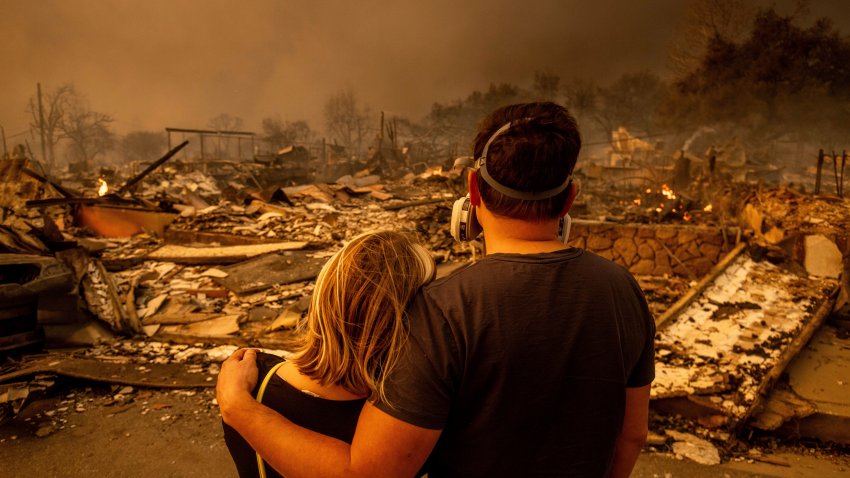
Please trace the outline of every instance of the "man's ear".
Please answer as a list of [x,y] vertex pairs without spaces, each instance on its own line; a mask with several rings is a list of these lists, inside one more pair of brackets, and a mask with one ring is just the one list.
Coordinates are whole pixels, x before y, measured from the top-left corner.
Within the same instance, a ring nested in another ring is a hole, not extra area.
[[568,187],[569,193],[565,202],[562,210],[560,214],[560,218],[564,216],[568,213],[572,206],[580,190],[579,184],[576,180],[572,180]]
[[471,170],[468,175],[468,188],[470,199],[471,205],[476,207],[480,206],[481,200],[480,196],[480,192],[477,185],[477,171]]

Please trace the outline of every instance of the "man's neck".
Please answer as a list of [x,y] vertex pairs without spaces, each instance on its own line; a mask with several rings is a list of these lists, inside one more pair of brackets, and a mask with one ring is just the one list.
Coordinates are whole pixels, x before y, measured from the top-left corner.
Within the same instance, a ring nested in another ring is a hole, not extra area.
[[486,254],[503,253],[528,254],[552,252],[568,248],[557,239],[558,220],[554,219],[538,222],[533,222],[493,215],[485,207],[478,210],[479,219],[484,230]]

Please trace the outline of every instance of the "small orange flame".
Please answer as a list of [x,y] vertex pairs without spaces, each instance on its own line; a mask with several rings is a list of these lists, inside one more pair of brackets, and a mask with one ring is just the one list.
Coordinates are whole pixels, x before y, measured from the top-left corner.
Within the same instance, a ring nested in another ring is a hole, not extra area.
[[713,208],[712,204],[709,204],[702,209],[706,212],[712,212]]
[[683,215],[683,219],[686,221],[690,221],[692,217],[689,213],[689,212],[686,211]]
[[661,194],[664,196],[669,199],[676,199],[677,197],[673,190],[665,184],[663,186],[662,184]]
[[104,196],[108,191],[109,190],[107,182],[102,178],[98,178],[98,182],[99,186],[97,192],[98,196]]
[[633,203],[636,205],[641,205],[642,201],[640,198],[637,198],[633,200]]

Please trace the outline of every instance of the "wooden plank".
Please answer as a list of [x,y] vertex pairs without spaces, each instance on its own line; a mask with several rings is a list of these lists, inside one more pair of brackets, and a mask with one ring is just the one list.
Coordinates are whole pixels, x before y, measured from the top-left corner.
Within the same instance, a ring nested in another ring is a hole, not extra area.
[[150,325],[161,324],[165,325],[184,324],[203,321],[213,319],[224,315],[220,313],[189,313],[176,314],[172,313],[160,313],[148,316],[141,322],[145,325]]
[[314,279],[320,271],[327,258],[318,258],[310,257],[307,251],[295,251],[266,255],[221,269],[229,275],[221,278],[214,277],[213,281],[238,294],[249,294],[268,289],[277,284],[285,284]]
[[389,204],[383,206],[383,209],[389,211],[399,210],[404,208],[425,205],[444,203],[449,202],[453,200],[453,198],[430,198],[432,199],[416,200],[412,201]]
[[173,227],[169,227],[164,234],[164,240],[166,244],[171,244],[182,245],[195,243],[210,244],[216,244],[224,246],[232,246],[258,244],[280,243],[280,239],[275,239],[244,235],[205,232],[188,230],[177,229]]
[[[144,387],[163,388],[215,387],[215,378],[205,373],[189,373],[183,364],[159,364],[117,363],[102,361],[94,359],[49,356],[27,364],[20,369],[0,376],[0,383],[41,373],[50,373],[87,380]],[[208,377],[214,378],[208,381]]]
[[210,319],[178,325],[169,325],[162,328],[163,332],[174,334],[183,334],[198,337],[224,337],[239,332],[239,315],[226,315]]
[[145,259],[158,261],[197,265],[202,264],[230,264],[244,261],[252,257],[274,252],[303,249],[307,246],[309,242],[276,242],[278,243],[212,247],[191,247],[169,244],[163,246],[148,254]]

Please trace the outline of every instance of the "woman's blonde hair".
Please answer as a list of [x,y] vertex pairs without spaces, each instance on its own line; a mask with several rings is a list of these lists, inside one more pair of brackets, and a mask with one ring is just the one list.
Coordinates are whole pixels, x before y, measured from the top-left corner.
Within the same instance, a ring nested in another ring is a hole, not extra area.
[[434,277],[434,263],[427,251],[404,234],[391,231],[365,233],[353,239],[329,259],[318,276],[300,341],[291,359],[301,373],[324,385],[339,385],[351,393],[371,395],[373,399],[385,401],[384,386],[387,375],[395,367],[408,330],[405,321],[405,307],[419,288]]

